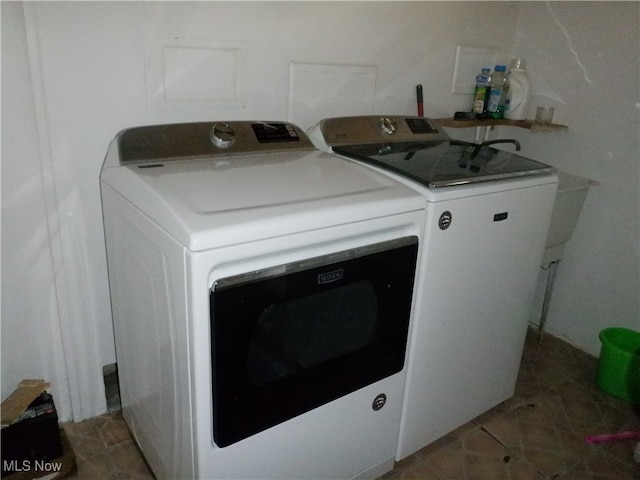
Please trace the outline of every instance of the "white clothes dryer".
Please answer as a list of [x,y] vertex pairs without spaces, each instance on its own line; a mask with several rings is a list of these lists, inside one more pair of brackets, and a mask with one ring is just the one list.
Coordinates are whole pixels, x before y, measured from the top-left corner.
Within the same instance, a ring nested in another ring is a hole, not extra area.
[[100,177],[117,357],[123,415],[157,479],[342,479],[378,477],[393,467],[405,384],[405,354],[412,310],[413,289],[424,229],[425,197],[385,175],[317,150],[295,124],[273,122],[206,122],[125,129],[111,142]]
[[360,116],[325,119],[307,132],[317,147],[363,165],[414,188],[425,197],[427,204],[423,254],[420,261],[416,297],[416,313],[410,336],[407,383],[402,416],[397,458],[404,458],[513,395],[537,280],[552,212],[558,179],[552,167],[512,153],[491,148],[490,144],[504,141],[520,146],[515,140],[491,141],[478,145],[452,140],[435,122],[423,117]]

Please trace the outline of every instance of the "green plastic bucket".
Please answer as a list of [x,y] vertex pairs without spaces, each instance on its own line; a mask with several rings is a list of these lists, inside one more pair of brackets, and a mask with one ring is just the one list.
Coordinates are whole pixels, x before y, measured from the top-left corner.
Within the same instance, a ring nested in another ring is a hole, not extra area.
[[600,356],[598,361],[597,382],[601,389],[632,404],[640,404],[640,332],[624,328],[613,327],[602,330],[599,335],[601,346]]

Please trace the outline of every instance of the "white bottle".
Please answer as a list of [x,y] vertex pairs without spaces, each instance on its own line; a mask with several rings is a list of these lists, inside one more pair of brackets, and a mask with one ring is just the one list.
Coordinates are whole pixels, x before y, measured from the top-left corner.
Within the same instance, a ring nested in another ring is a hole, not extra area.
[[526,69],[526,61],[523,59],[513,59],[511,62],[511,68],[509,76],[509,96],[506,107],[505,118],[515,120],[522,120],[526,119],[530,87],[528,76]]

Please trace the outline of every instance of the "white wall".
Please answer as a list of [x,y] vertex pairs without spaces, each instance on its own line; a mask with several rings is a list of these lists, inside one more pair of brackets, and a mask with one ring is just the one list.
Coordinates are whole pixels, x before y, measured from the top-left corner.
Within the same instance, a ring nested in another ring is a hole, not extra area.
[[[545,37],[557,31],[543,3],[479,2],[228,2],[44,2],[2,3],[2,171],[2,399],[8,395],[21,377],[45,377],[52,380],[63,418],[81,418],[102,412],[101,366],[115,361],[101,220],[98,176],[107,145],[119,129],[135,125],[183,121],[238,119],[289,119],[290,62],[375,66],[374,113],[415,114],[415,84],[424,85],[425,115],[438,117],[469,107],[470,96],[450,95],[456,45],[499,46],[505,60],[511,54],[528,57],[544,81],[564,87],[565,72],[555,75],[554,70],[567,62],[567,51]],[[558,112],[558,120],[571,124],[569,134],[538,137],[519,130],[526,152],[569,171],[607,181],[585,206],[585,219],[613,225],[612,214],[620,219],[614,238],[589,232],[581,220],[559,277],[548,328],[593,352],[604,309],[637,322],[638,297],[637,258],[638,221],[625,223],[621,208],[632,214],[637,206],[637,113],[621,126],[627,132],[635,127],[635,140],[620,135],[620,144],[608,140],[617,132],[608,126],[623,108],[623,101],[600,102],[596,113],[607,122],[605,152],[613,152],[614,173],[591,153],[599,143],[588,127],[599,123],[583,117],[579,107],[595,96],[592,88],[565,95],[567,108]],[[601,44],[605,61],[590,51],[592,77],[599,81],[613,61],[606,60],[610,48],[635,54],[635,78],[623,77],[622,89],[637,91],[637,4],[588,3],[575,7],[552,2],[574,27],[579,49]],[[632,37],[618,36],[614,45],[607,31],[582,25],[593,17],[605,22],[610,8]],[[166,46],[186,49],[187,55],[168,70],[162,66]],[[210,48],[216,65],[186,62],[198,47]],[[575,302],[575,298],[602,299],[595,312]],[[629,169],[636,173],[636,187],[624,172]],[[587,270],[589,281],[573,282]],[[47,334],[30,341],[33,330]],[[614,180],[626,181],[626,192]],[[188,99],[203,94],[201,102]]]
[[511,129],[502,129],[500,136],[515,136],[523,142],[523,154],[553,165],[564,171],[596,180],[600,184],[590,190],[572,239],[567,243],[564,256],[559,267],[547,322],[547,330],[596,355],[600,352],[599,331],[612,325],[640,330],[640,50],[640,4],[633,2],[524,2],[520,7],[514,53],[528,60],[533,93],[530,115],[538,104],[556,105],[555,122],[570,126],[566,134],[533,134]]
[[[2,292],[2,398],[6,397],[22,378],[45,378],[50,381],[62,418],[84,418],[106,409],[100,367],[114,361],[114,354],[98,188],[98,176],[107,141],[121,125],[118,109],[130,120],[138,113],[139,122],[144,122],[144,105],[137,113],[131,106],[132,78],[140,69],[125,64],[128,59],[139,66],[142,56],[135,61],[135,46],[140,44],[142,18],[137,5],[121,5],[115,18],[109,18],[111,11],[105,4],[60,4],[51,8],[43,3],[25,3],[15,2],[2,2]],[[65,16],[77,18],[76,24],[67,25]],[[121,29],[128,31],[130,36],[122,35]],[[134,92],[140,97],[140,86]]]
[[[51,188],[50,171],[43,169],[38,140],[35,110],[28,59],[23,11],[21,3],[2,3],[2,245],[2,336],[1,340],[2,362],[2,399],[6,397],[22,378],[46,378],[54,384],[67,385],[64,361],[54,354],[54,350],[61,350],[62,340],[56,326],[59,322],[59,310],[56,287],[56,275],[49,232],[50,224],[47,205],[48,197],[46,190]],[[66,405],[70,398],[64,388],[56,391],[56,399]]]

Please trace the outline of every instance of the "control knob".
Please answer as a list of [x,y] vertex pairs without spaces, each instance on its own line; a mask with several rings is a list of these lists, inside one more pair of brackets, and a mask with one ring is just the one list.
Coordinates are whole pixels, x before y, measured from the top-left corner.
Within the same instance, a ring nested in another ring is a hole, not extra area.
[[383,133],[390,135],[394,134],[398,130],[398,125],[395,119],[390,117],[384,117],[379,120],[379,125]]
[[235,133],[231,126],[227,123],[216,123],[212,128],[210,134],[210,138],[212,142],[216,147],[221,148],[227,148],[234,144],[235,140]]

